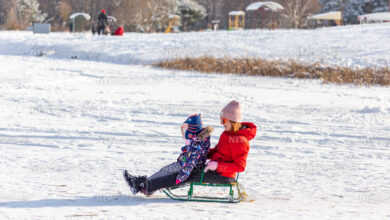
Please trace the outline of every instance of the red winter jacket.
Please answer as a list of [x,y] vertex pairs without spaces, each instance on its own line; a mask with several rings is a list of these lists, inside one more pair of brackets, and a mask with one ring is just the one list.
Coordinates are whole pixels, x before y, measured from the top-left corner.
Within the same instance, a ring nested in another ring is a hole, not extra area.
[[224,131],[221,135],[218,144],[208,152],[207,158],[218,162],[218,167],[216,171],[222,175],[226,177],[235,178],[237,172],[243,172],[246,167],[246,161],[249,151],[249,141],[255,137],[257,128],[253,123],[245,122],[241,123],[247,128],[240,129],[239,131],[235,132]]
[[124,35],[124,31],[123,27],[119,26],[121,27],[118,27],[114,34],[114,35],[119,36],[123,36]]

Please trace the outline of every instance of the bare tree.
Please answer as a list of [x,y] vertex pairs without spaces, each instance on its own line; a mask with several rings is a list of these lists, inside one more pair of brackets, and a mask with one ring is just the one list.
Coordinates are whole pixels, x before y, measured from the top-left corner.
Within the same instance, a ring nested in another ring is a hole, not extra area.
[[175,12],[177,7],[176,0],[117,0],[117,7],[114,12],[119,21],[119,23],[129,30],[147,32],[152,32],[161,30],[168,25],[169,15]]
[[22,26],[19,21],[17,15],[16,5],[11,3],[8,6],[8,11],[6,19],[4,25],[5,29],[11,30],[20,29],[22,28]]
[[68,21],[69,17],[72,12],[72,7],[68,4],[70,3],[64,2],[60,2],[60,3],[57,8],[57,11],[60,16],[60,17],[62,21],[62,26],[65,26],[67,21]]
[[310,15],[320,10],[319,5],[317,0],[279,0],[281,1],[277,1],[282,4],[284,8],[283,12],[284,16],[288,19],[291,24],[292,29],[293,28],[301,28],[307,25],[307,17]]

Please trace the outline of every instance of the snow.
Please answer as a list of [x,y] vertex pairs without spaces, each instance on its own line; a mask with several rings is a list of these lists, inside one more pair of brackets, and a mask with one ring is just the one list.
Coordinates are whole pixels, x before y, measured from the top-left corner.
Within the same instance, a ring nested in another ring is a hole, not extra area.
[[326,20],[341,20],[342,14],[341,16],[341,11],[333,11],[331,12],[324,13],[313,15],[314,16],[309,16],[309,19]]
[[318,0],[321,7],[321,12],[338,11],[344,10],[343,17],[344,23],[349,24],[354,23],[354,24],[358,23],[358,16],[371,12],[372,13],[385,12],[389,12],[389,6],[388,1],[380,0],[350,0],[346,1],[342,0]]
[[148,64],[166,59],[190,56],[197,56],[210,55],[218,57],[230,56],[235,57],[245,57],[249,56],[270,59],[294,59],[298,61],[311,63],[317,62],[332,66],[362,67],[371,66],[384,66],[390,63],[390,24],[382,24],[380,25],[359,25],[311,30],[277,30],[273,31],[265,30],[222,31],[212,32],[172,34],[153,34],[125,33],[125,36],[120,38],[108,36],[101,37],[88,34],[52,33],[48,35],[35,35],[30,32],[0,32],[0,54],[15,55],[43,55],[53,58],[70,58],[77,55],[77,59],[99,61],[121,64]]
[[390,12],[381,12],[383,13],[378,13],[366,14],[359,16],[358,15],[358,20],[361,21],[367,20],[368,21],[390,21]]
[[180,18],[180,16],[176,15],[171,15],[173,14],[169,15],[169,19],[178,18]]
[[232,16],[241,16],[245,15],[245,12],[243,11],[233,11],[229,12],[229,15]]
[[[81,16],[87,20],[90,20],[91,18],[92,17],[88,14],[84,13],[75,13],[71,15],[70,15],[69,19],[73,20],[74,19],[79,16]],[[112,17],[111,15],[110,17]]]
[[[154,68],[147,64],[163,59],[188,55],[198,56],[207,51],[220,55],[253,55],[269,58],[305,58],[340,65],[344,62],[364,66],[384,64],[389,58],[389,25],[366,25],[308,31],[239,31],[235,32],[164,34],[127,34],[122,38],[102,36],[59,34],[35,35],[25,32],[0,32],[0,178],[0,219],[68,219],[72,218],[113,219],[152,219],[156,218],[175,219],[238,219],[390,219],[390,137],[390,88],[324,84],[316,80],[308,80],[197,73]],[[259,127],[257,136],[252,142],[246,171],[240,177],[240,181],[254,202],[231,204],[180,202],[172,201],[159,191],[151,199],[140,195],[132,196],[122,177],[121,171],[126,168],[133,174],[151,175],[165,165],[175,161],[182,145],[180,125],[192,113],[202,113],[204,124],[216,127],[212,139],[212,146],[216,144],[223,127],[219,123],[219,112],[231,99],[237,99],[243,106],[243,119],[254,123]],[[301,47],[312,50],[311,56],[290,52]],[[335,50],[327,55],[326,50]]]
[[47,15],[46,13],[41,13],[43,12],[39,9],[40,3],[36,0],[16,0],[18,1],[14,1],[15,6],[14,6],[19,16],[22,18],[23,22],[28,22],[26,23],[33,22],[42,22],[46,19]]
[[268,1],[266,2],[255,2],[247,6],[246,11],[255,11],[264,6],[268,7],[269,8],[273,11],[279,11],[284,10],[283,6],[280,5],[280,4],[273,2]]

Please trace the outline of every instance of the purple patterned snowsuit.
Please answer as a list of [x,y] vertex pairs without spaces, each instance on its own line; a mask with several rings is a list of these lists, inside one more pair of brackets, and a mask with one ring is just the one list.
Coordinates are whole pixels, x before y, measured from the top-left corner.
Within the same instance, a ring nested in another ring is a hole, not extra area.
[[208,137],[202,140],[198,140],[196,135],[190,139],[190,144],[188,145],[183,146],[181,149],[182,152],[177,160],[177,161],[181,166],[181,168],[176,178],[178,180],[181,182],[185,182],[187,180],[191,173],[194,168],[203,168],[206,162],[207,154],[209,150],[210,146],[210,137]]

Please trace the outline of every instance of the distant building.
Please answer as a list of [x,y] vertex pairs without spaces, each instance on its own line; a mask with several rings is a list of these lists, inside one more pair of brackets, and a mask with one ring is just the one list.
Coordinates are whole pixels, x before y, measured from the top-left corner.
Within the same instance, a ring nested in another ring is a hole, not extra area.
[[259,28],[265,28],[274,29],[282,26],[286,22],[281,22],[284,20],[282,15],[281,17],[281,13],[284,9],[283,6],[275,2],[268,1],[266,2],[255,2],[251,4],[246,7],[247,17],[246,24],[246,28],[250,28],[254,29]]
[[321,11],[325,13],[325,12],[336,11],[342,11],[343,20],[341,21],[345,24],[359,24],[358,16],[365,14],[368,14],[382,12],[389,12],[389,0],[369,0],[371,1],[363,0],[319,0],[319,4],[321,5]]

